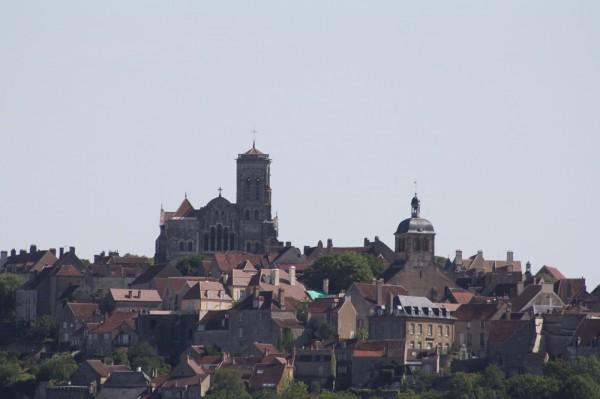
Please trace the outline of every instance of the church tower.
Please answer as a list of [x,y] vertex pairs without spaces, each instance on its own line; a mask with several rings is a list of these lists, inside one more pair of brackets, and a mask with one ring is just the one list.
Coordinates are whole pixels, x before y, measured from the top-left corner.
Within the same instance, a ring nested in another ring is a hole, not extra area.
[[237,203],[240,225],[239,248],[249,252],[262,252],[273,246],[277,245],[277,236],[276,227],[273,221],[271,213],[270,159],[269,155],[258,150],[253,142],[252,148],[236,158],[237,168]]
[[399,225],[395,233],[395,248],[396,258],[400,264],[408,264],[414,266],[420,266],[432,263],[434,256],[435,232],[432,224],[427,220],[420,217],[420,201],[416,194],[411,201],[411,217],[402,221]]

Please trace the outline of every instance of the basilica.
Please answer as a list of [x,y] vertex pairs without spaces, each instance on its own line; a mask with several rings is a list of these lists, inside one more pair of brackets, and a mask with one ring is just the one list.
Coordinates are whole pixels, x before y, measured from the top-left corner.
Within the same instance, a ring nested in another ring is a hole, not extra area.
[[219,189],[219,195],[204,206],[196,209],[186,197],[175,212],[160,210],[160,233],[156,241],[155,261],[159,263],[165,263],[182,256],[193,254],[209,254],[219,251],[237,250],[255,253],[268,252],[282,247],[282,243],[277,240],[277,218],[272,218],[271,207],[270,168],[271,160],[268,155],[258,150],[253,142],[252,148],[237,157],[237,189],[236,202],[232,203],[221,195]]

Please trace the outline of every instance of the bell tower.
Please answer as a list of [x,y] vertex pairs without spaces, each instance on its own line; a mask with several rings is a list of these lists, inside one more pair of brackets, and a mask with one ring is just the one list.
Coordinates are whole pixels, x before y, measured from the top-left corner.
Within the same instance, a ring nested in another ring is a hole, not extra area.
[[236,158],[237,168],[237,202],[240,224],[240,238],[239,245],[240,249],[250,252],[263,252],[270,244],[271,238],[277,239],[271,213],[270,160],[269,155],[258,150],[253,142],[252,148]]

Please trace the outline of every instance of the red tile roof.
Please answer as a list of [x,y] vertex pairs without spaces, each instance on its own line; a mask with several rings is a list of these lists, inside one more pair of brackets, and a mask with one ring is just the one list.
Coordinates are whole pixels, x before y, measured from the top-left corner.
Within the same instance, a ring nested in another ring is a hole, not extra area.
[[69,264],[66,265],[59,266],[59,267],[56,273],[56,276],[65,277],[80,277],[84,275],[74,266]]
[[472,292],[459,288],[448,288],[448,291],[452,300],[456,303],[465,304],[469,303],[469,302],[473,299],[474,295]]
[[100,309],[98,304],[94,303],[67,303],[67,306],[71,311],[75,318],[82,322],[86,322],[92,320],[100,315]]
[[546,273],[556,280],[559,280],[567,278],[562,274],[558,268],[551,266],[544,265],[536,274],[536,276],[537,276],[543,273]]
[[111,288],[110,293],[111,297],[116,301],[137,302],[161,302],[162,300],[157,290],[153,289],[127,289]]
[[194,208],[186,197],[182,202],[179,207],[175,213],[174,217],[185,217],[189,215],[190,213],[194,211]]
[[488,339],[488,343],[493,344],[501,343],[505,341],[511,337],[516,334],[522,329],[527,328],[531,326],[532,322],[531,320],[492,320],[490,326]]
[[238,269],[241,264],[248,260],[255,266],[268,266],[266,259],[264,259],[262,255],[239,251],[225,251],[223,252],[216,252],[214,255],[214,261],[221,273],[227,273],[234,269]]
[[329,297],[324,297],[318,298],[313,301],[309,303],[308,308],[309,313],[327,313],[331,311],[338,311],[345,302],[346,297],[331,296]]
[[495,315],[498,310],[498,304],[481,304],[477,303],[475,304],[463,304],[455,311],[451,314],[459,321],[463,321],[466,322],[476,320],[488,320]]
[[[126,324],[130,329],[135,330],[135,318],[137,317],[137,313],[133,312],[122,312],[116,311],[111,315],[102,323],[92,328],[91,327],[91,331],[97,333],[113,332],[119,329],[122,325]],[[94,324],[96,323],[88,323],[88,325]]]

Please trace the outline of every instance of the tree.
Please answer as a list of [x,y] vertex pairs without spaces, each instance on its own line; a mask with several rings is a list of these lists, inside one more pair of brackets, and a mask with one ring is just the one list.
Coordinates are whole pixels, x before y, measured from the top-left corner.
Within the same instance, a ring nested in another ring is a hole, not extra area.
[[46,359],[41,362],[37,368],[35,374],[38,381],[50,381],[50,380],[63,383],[68,381],[77,368],[77,364],[73,358],[69,353],[59,353],[52,356],[50,359]]
[[288,386],[281,394],[281,398],[286,399],[308,399],[311,397],[307,390],[307,386],[301,382],[295,381]]
[[478,397],[480,390],[478,385],[480,376],[476,374],[468,373],[458,372],[451,377],[449,394],[448,395],[448,399],[478,399]]
[[247,392],[244,385],[241,372],[235,369],[226,369],[222,368],[216,371],[209,395],[207,396],[211,399],[250,399],[251,397]]
[[319,259],[310,267],[305,271],[303,279],[310,289],[317,290],[322,290],[322,283],[325,278],[329,278],[329,292],[335,294],[341,290],[345,290],[354,282],[366,282],[371,281],[374,275],[369,264],[368,256],[354,253],[344,253],[325,256]]
[[0,387],[3,388],[9,387],[18,381],[22,371],[20,366],[14,354],[4,353],[6,352],[0,352]]
[[4,273],[0,275],[0,321],[13,323],[15,321],[16,301],[16,292],[22,282],[17,275],[9,273]]
[[32,321],[30,325],[25,332],[25,337],[29,340],[33,342],[40,343],[51,342],[56,339],[58,332],[58,326],[55,319],[47,315],[41,317]]
[[134,370],[140,367],[147,374],[151,374],[154,370],[159,374],[165,374],[169,372],[170,366],[165,362],[163,357],[159,356],[154,348],[146,342],[142,342],[129,348],[128,353],[128,357],[129,363]]
[[261,389],[257,391],[253,394],[253,399],[278,399],[278,396],[275,390],[271,389]]
[[581,398],[592,399],[600,399],[600,386],[587,376],[573,375],[567,378],[563,383],[560,390],[560,399],[577,399]]
[[129,366],[129,362],[127,350],[124,348],[117,348],[113,353],[112,357],[113,359],[114,364],[118,364],[122,365]]
[[294,337],[290,329],[288,328],[283,328],[281,337],[279,339],[277,345],[278,349],[287,353],[291,353],[293,351],[294,345]]
[[176,265],[176,267],[184,276],[191,275],[195,276],[199,274],[202,270],[202,265],[203,257],[199,255],[188,255],[190,256],[185,256],[179,259]]
[[559,385],[557,381],[552,378],[534,375],[523,374],[514,376],[508,380],[507,393],[511,399],[528,399],[532,398],[541,399],[551,399],[555,397],[559,391]]

